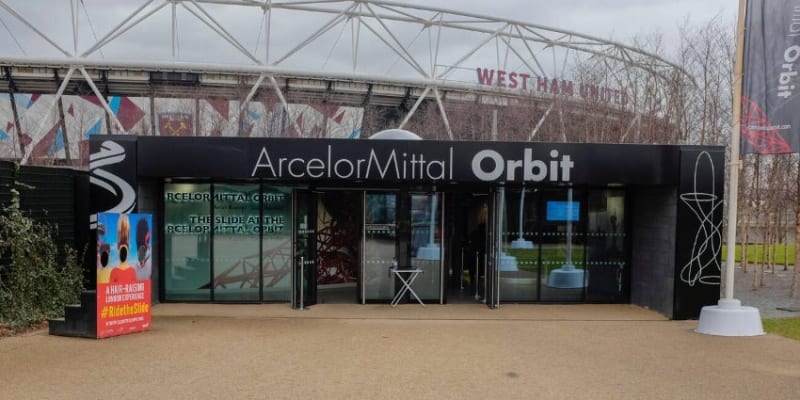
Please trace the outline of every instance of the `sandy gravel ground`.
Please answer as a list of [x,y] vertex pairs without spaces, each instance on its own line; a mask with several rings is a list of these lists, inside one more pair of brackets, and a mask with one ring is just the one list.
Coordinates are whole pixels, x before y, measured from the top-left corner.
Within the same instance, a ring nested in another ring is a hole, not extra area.
[[306,311],[292,311],[285,305],[200,305],[164,304],[154,307],[153,331],[103,340],[54,337],[41,330],[25,336],[0,339],[0,399],[482,399],[796,399],[800,394],[800,342],[772,335],[744,338],[713,337],[693,333],[697,321],[668,321],[656,313],[628,305],[506,306],[493,312],[480,305],[419,306],[405,305],[393,309],[387,305],[317,305]]

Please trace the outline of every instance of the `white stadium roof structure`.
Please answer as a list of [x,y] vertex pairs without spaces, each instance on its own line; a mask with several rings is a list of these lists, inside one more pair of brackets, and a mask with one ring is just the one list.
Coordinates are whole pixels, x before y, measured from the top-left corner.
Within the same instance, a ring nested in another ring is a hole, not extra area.
[[[692,81],[680,67],[659,56],[627,45],[557,28],[458,11],[390,1],[173,0],[108,1],[58,0],[25,1],[0,0],[0,30],[7,31],[0,39],[0,91],[7,93],[0,100],[0,158],[27,159],[44,156],[76,160],[80,141],[95,133],[169,134],[182,115],[197,135],[240,135],[251,104],[273,98],[272,108],[262,105],[260,112],[283,113],[285,128],[300,136],[313,136],[297,116],[304,104],[330,104],[362,110],[353,117],[362,120],[372,107],[400,109],[391,124],[364,133],[364,137],[383,128],[404,128],[423,103],[441,114],[442,138],[461,139],[448,120],[446,101],[498,105],[535,99],[539,110],[526,138],[531,141],[557,101],[578,102],[586,82],[586,92],[607,89],[608,108],[626,109],[623,88],[630,87],[632,74],[658,90],[677,80]],[[222,126],[200,128],[202,109],[198,99],[224,100]],[[135,99],[139,124],[122,115],[116,97]],[[284,131],[261,126],[245,134],[259,136],[282,135]],[[551,82],[565,84],[574,97],[559,96]],[[75,98],[96,108],[78,116],[80,105]],[[601,72],[577,78],[579,70]],[[176,105],[176,99],[192,99],[189,103]],[[346,128],[342,136],[359,137]]]

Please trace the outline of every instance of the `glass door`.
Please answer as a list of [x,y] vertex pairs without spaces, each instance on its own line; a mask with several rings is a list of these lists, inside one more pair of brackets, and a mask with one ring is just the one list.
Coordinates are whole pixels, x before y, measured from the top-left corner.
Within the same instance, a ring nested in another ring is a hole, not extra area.
[[619,189],[603,189],[589,192],[587,201],[588,217],[586,222],[588,235],[587,239],[586,284],[586,302],[627,302],[629,294],[628,241],[626,235],[625,190]]
[[519,188],[506,188],[502,247],[499,265],[499,284],[500,296],[503,302],[534,302],[538,300],[540,275],[539,256],[541,245],[538,235],[539,223],[538,203],[539,193],[538,188],[523,187]]
[[444,232],[442,228],[443,222],[443,193],[412,193],[410,205],[411,227],[410,254],[411,266],[423,270],[422,275],[417,278],[414,284],[414,290],[420,298],[427,302],[443,302],[444,283],[442,279],[444,264],[443,240]]
[[491,308],[496,308],[499,304],[499,278],[500,268],[498,267],[503,261],[502,243],[503,239],[503,231],[505,219],[505,188],[502,186],[495,188],[491,195],[489,203],[490,211],[488,221],[489,225],[486,248],[488,253],[485,258],[484,279],[484,301],[487,306]]
[[395,293],[395,280],[390,268],[398,265],[397,250],[398,245],[397,240],[397,192],[364,192],[363,247],[361,274],[363,280],[361,298],[362,304],[368,301],[384,302],[392,299]]
[[445,301],[450,304],[462,303],[469,304],[481,301],[479,296],[476,300],[477,288],[476,282],[477,272],[476,266],[482,267],[483,254],[485,253],[488,210],[488,192],[480,191],[476,192],[455,192],[447,196],[445,210],[445,231],[447,236],[445,253],[446,291]]
[[363,207],[361,203],[363,199],[363,192],[348,190],[328,190],[317,193],[316,222],[316,282],[316,304],[333,303],[352,304],[360,300],[361,292],[359,285],[359,278],[361,274],[362,232]]
[[317,219],[316,215],[317,205],[317,193],[304,189],[294,189],[293,194],[293,229],[294,239],[293,244],[292,299],[292,307],[301,309],[316,303],[316,243]]

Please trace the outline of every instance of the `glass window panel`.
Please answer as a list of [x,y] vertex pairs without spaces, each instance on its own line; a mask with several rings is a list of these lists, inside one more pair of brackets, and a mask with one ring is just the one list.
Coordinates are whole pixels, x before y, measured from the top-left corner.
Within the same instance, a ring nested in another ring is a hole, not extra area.
[[413,194],[411,198],[411,254],[412,266],[420,268],[424,271],[414,282],[413,289],[421,299],[440,299],[440,284],[442,248],[441,243],[441,214],[442,206],[439,194]]
[[164,279],[166,300],[179,301],[195,300],[206,301],[210,300],[210,288],[208,284],[210,276],[210,246],[211,218],[210,213],[211,197],[209,184],[176,183],[164,184],[164,216],[165,220],[164,233],[165,275]]
[[260,280],[259,243],[259,185],[249,184],[214,184],[214,216],[213,257],[214,279],[212,284],[215,301],[258,301]]
[[262,198],[263,212],[261,228],[263,233],[262,243],[263,259],[263,301],[279,301],[286,302],[290,301],[291,291],[292,245],[291,240],[292,236],[291,223],[291,190],[285,187],[263,186]]
[[627,264],[627,258],[624,205],[624,190],[603,190],[590,192],[588,202],[588,235],[587,240],[588,252],[587,301],[606,302],[619,302],[626,301],[627,295],[627,288],[625,280]]
[[581,301],[583,297],[586,276],[584,266],[585,242],[585,236],[582,231],[585,205],[582,200],[582,191],[570,188],[555,190],[549,190],[542,192],[541,241],[541,265],[542,271],[541,300],[564,302]]
[[523,301],[536,301],[538,297],[539,263],[538,257],[539,249],[536,232],[538,221],[538,215],[537,202],[538,192],[531,189],[514,191],[506,191],[506,197],[505,222],[503,228],[503,245],[499,267],[500,300],[504,302]]
[[364,280],[366,300],[391,300],[394,295],[394,277],[390,270],[392,265],[397,263],[396,255],[397,235],[397,195],[393,193],[366,193],[365,223],[364,227],[365,243],[364,258],[365,275]]

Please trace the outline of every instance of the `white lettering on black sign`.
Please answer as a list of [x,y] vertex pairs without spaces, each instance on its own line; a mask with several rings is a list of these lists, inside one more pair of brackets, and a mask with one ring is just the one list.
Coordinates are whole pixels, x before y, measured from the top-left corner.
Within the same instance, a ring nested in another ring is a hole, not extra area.
[[570,172],[574,164],[569,155],[564,155],[558,160],[559,153],[556,149],[550,152],[551,159],[548,164],[544,161],[533,159],[532,149],[525,148],[523,160],[505,160],[501,154],[493,150],[481,150],[472,159],[471,166],[474,176],[483,181],[494,181],[500,178],[505,173],[505,181],[518,181],[518,169],[522,169],[522,180],[528,182],[540,182],[546,179],[552,182],[562,181],[566,182],[570,181]]
[[[362,158],[346,157],[338,157],[335,153],[332,145],[328,145],[324,157],[282,157],[270,152],[266,147],[262,147],[251,173],[252,177],[261,176],[277,179],[389,180],[400,181],[454,181],[454,148],[450,146],[444,158],[431,158],[420,152],[404,152],[393,149],[382,154],[371,149]],[[522,159],[506,159],[500,152],[490,149],[478,150],[471,159],[470,170],[475,178],[484,182],[501,180],[511,182],[519,181],[532,182],[569,182],[574,163],[569,155],[560,155],[557,150],[550,150],[550,160],[534,159],[532,148],[524,148]]]
[[400,152],[393,150],[386,156],[382,157],[372,148],[367,157],[358,159],[338,158],[334,157],[332,146],[327,145],[327,158],[299,158],[275,157],[270,154],[266,147],[263,146],[250,176],[256,176],[260,171],[265,171],[273,178],[317,178],[345,179],[349,180],[370,179],[419,180],[442,181],[453,179],[453,147],[450,148],[446,159],[426,159],[424,154]]

